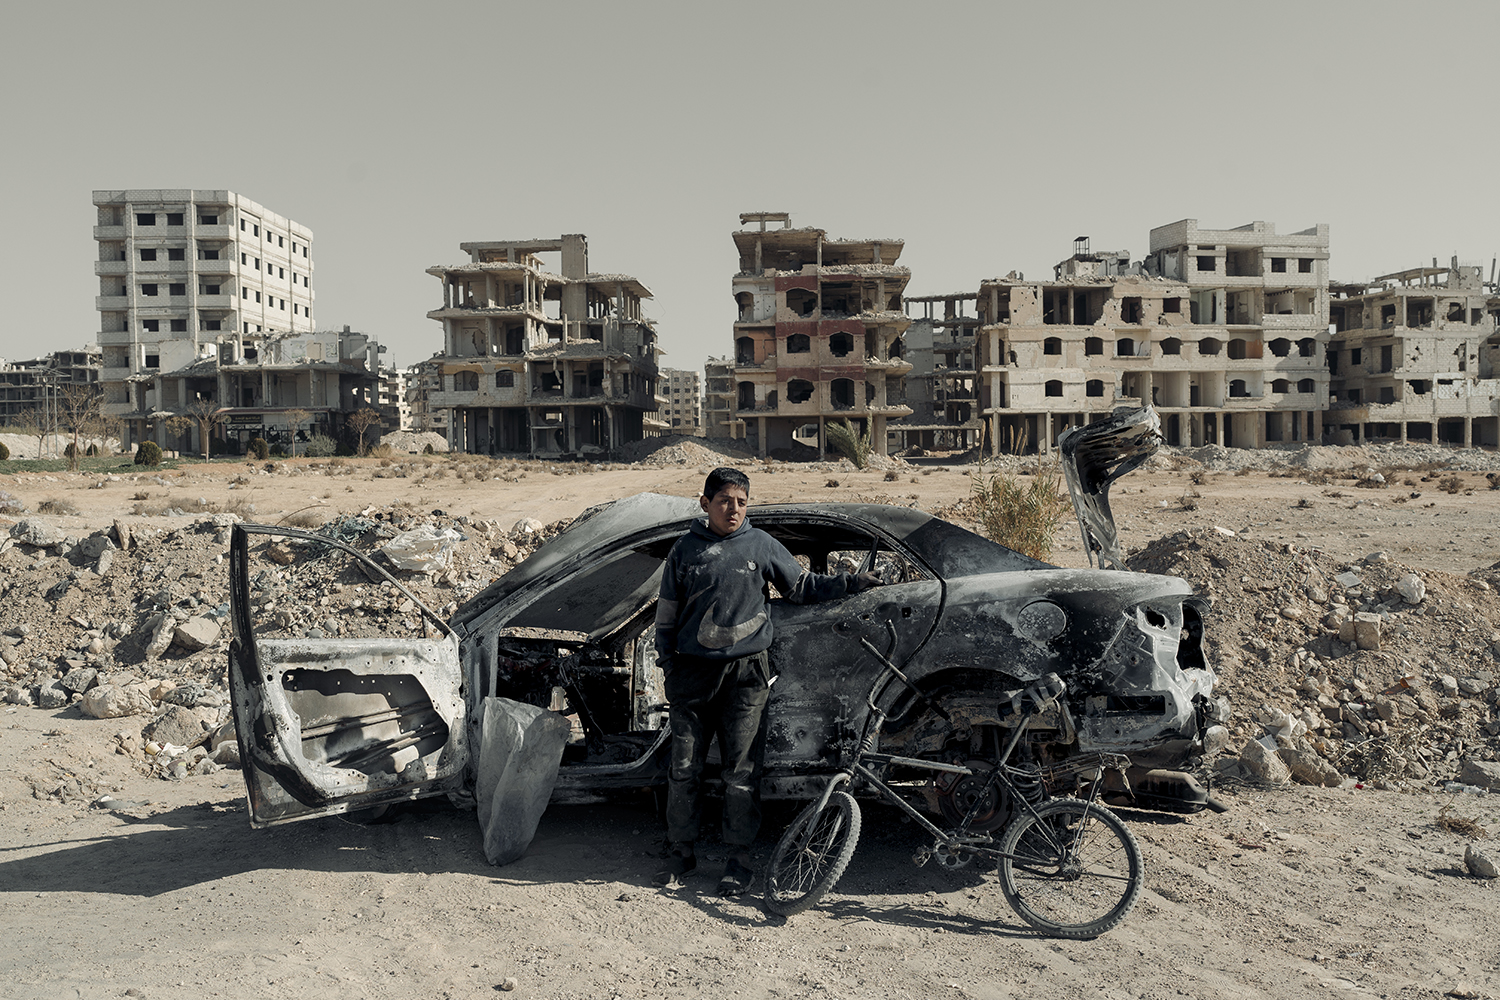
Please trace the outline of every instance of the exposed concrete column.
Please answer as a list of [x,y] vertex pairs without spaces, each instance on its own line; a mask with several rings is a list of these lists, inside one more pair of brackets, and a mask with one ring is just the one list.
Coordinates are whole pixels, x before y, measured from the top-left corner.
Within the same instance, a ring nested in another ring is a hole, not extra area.
[[873,453],[883,456],[888,455],[887,431],[886,426],[888,418],[883,414],[871,416],[872,426],[871,432],[872,444]]
[[1040,451],[1044,454],[1050,454],[1052,445],[1053,414],[1049,411],[1044,414],[1040,424],[1042,431],[1041,435],[1042,439]]
[[818,454],[820,462],[825,459],[826,449],[825,420],[824,416],[820,414],[818,420]]
[[758,434],[758,453],[759,457],[766,458],[768,453],[767,436],[767,419],[764,415],[757,418]]
[[566,429],[565,448],[569,452],[577,450],[577,407],[566,407],[565,412],[565,425]]
[[[1000,439],[1001,421],[1000,413],[992,413],[990,418],[991,424],[991,455],[994,456],[1001,454],[1001,443]],[[992,402],[994,402],[993,395]]]
[[1355,427],[1355,444],[1360,445],[1364,443],[1364,421],[1357,421]]
[[1257,414],[1254,422],[1255,426],[1255,446],[1257,449],[1264,448],[1267,441],[1268,430],[1267,430],[1268,414],[1264,413]]
[[1408,442],[1408,423],[1403,419],[1399,424],[1400,429],[1399,434],[1399,442],[1404,445]]
[[1468,449],[1473,447],[1473,418],[1466,416],[1463,419],[1463,448]]

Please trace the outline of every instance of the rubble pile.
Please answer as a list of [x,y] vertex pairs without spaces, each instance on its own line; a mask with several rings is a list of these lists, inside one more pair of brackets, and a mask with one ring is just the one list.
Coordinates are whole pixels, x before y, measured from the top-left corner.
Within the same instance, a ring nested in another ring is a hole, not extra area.
[[1213,602],[1204,624],[1210,660],[1220,672],[1216,692],[1230,698],[1229,749],[1239,756],[1222,756],[1215,765],[1219,776],[1275,784],[1290,780],[1330,786],[1353,780],[1391,788],[1459,783],[1500,790],[1500,755],[1500,564],[1466,577],[1405,567],[1378,551],[1354,563],[1332,559],[1316,549],[1245,538],[1220,527],[1179,532],[1154,541],[1128,556],[1132,570],[1181,576]]
[[[144,772],[174,779],[238,764],[225,675],[230,634],[228,548],[235,512],[185,516],[179,528],[130,527],[119,521],[85,535],[67,533],[42,517],[22,516],[0,540],[0,700],[52,711],[76,704],[83,715],[129,723],[115,737],[118,752],[134,758]],[[318,531],[372,556],[416,598],[443,618],[560,531],[568,521],[547,525],[530,517],[510,525],[394,506],[328,521]],[[251,536],[251,593],[257,624],[272,634],[304,636],[435,635],[413,600],[376,573],[364,574],[355,559],[319,541]],[[408,534],[435,531],[445,539],[441,558],[418,571],[400,570],[379,549]],[[64,795],[63,784],[44,793]]]

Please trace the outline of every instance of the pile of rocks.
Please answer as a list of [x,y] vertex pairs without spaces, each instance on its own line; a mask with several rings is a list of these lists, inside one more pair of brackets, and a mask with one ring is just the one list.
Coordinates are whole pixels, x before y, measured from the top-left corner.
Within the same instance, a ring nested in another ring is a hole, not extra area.
[[1204,627],[1211,660],[1219,670],[1218,690],[1234,704],[1227,755],[1217,762],[1218,774],[1272,784],[1293,780],[1331,786],[1352,779],[1383,787],[1459,783],[1500,789],[1500,599],[1487,579],[1406,568],[1378,551],[1353,564],[1335,560],[1314,549],[1241,537],[1223,528],[1178,532],[1130,554],[1131,569],[1182,576],[1214,602]]

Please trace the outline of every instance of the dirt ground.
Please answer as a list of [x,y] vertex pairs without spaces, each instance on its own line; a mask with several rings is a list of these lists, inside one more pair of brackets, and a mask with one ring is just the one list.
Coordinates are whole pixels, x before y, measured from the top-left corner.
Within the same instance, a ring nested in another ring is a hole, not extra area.
[[[986,872],[912,866],[918,833],[887,809],[867,807],[864,839],[847,875],[820,907],[788,920],[767,916],[753,896],[724,901],[712,893],[723,854],[706,843],[706,874],[668,891],[652,886],[661,829],[649,795],[605,805],[551,807],[527,856],[504,869],[486,865],[474,816],[441,805],[395,813],[393,822],[365,825],[335,818],[252,832],[239,770],[164,782],[113,751],[122,720],[89,720],[74,706],[52,711],[6,704],[0,717],[0,861],[0,997],[481,997],[512,987],[516,995],[553,998],[692,996],[784,997],[1277,997],[1363,995],[1398,998],[1500,997],[1500,881],[1469,877],[1462,859],[1467,838],[1439,823],[1440,814],[1500,830],[1500,798],[1427,789],[1221,787],[1229,813],[1174,817],[1122,810],[1145,852],[1148,888],[1124,925],[1093,943],[1058,942],[1034,936],[1013,916]],[[300,459],[271,474],[240,462],[151,475],[120,468],[117,481],[62,473],[0,475],[0,486],[32,511],[49,498],[69,501],[79,512],[48,519],[79,535],[119,521],[142,528],[180,523],[154,509],[231,508],[268,523],[310,506],[344,515],[399,504],[508,525],[527,516],[548,524],[610,499],[648,490],[694,496],[707,469],[696,464],[626,468],[536,467],[514,478],[462,479],[444,459],[418,476],[389,477],[378,460],[319,463]],[[1311,549],[1351,562],[1377,550],[1410,567],[1459,575],[1500,561],[1500,497],[1478,472],[1461,473],[1467,492],[1449,493],[1421,476],[1377,490],[1262,473],[1201,475],[1163,470],[1134,474],[1113,495],[1127,547],[1190,529],[1228,528],[1241,537]],[[778,464],[752,473],[754,502],[864,499],[950,509],[968,495],[970,480],[959,467],[864,471]],[[771,807],[755,859],[762,865],[790,811]],[[1074,531],[1053,561],[1085,565]],[[201,582],[205,591],[225,593],[221,570]]]

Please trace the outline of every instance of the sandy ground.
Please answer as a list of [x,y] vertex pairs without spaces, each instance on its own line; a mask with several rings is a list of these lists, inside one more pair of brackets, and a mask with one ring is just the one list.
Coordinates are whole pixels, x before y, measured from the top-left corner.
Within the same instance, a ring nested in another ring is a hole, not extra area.
[[[1030,934],[1010,912],[987,873],[912,867],[917,832],[889,811],[869,806],[860,850],[837,891],[811,912],[786,920],[765,915],[755,897],[722,901],[712,891],[723,855],[705,844],[707,874],[669,891],[652,887],[661,827],[649,796],[602,806],[553,806],[526,858],[502,869],[486,865],[473,816],[438,805],[368,827],[335,818],[252,832],[237,770],[172,783],[144,777],[111,750],[116,724],[80,718],[76,707],[53,712],[6,706],[0,721],[0,882],[0,997],[481,997],[507,986],[528,997],[1103,997],[1500,996],[1500,884],[1465,874],[1462,837],[1437,825],[1440,809],[1500,829],[1500,800],[1487,796],[1299,788],[1278,792],[1223,789],[1232,811],[1181,818],[1123,811],[1145,851],[1148,883],[1140,905],[1121,927],[1093,943],[1056,942]],[[1217,525],[1356,557],[1383,548],[1408,564],[1459,573],[1500,560],[1500,495],[1471,473],[1472,494],[1447,494],[1431,483],[1373,491],[1254,474],[1213,476],[1195,487],[1185,474],[1160,473],[1127,479],[1114,504],[1130,545],[1191,525]],[[693,495],[702,483],[699,468],[644,468],[561,475],[533,470],[517,482],[374,478],[378,462],[347,462],[334,477],[301,460],[299,475],[252,475],[244,464],[137,479],[135,469],[95,490],[98,476],[0,475],[0,486],[32,508],[48,496],[70,500],[82,513],[57,523],[91,530],[116,517],[132,522],[137,493],[179,505],[248,501],[264,521],[318,502],[346,513],[399,501],[481,518],[555,520],[642,489]],[[957,470],[853,474],[785,466],[753,476],[753,500],[912,499],[931,509],[961,500],[970,481]],[[790,812],[771,808],[756,859],[762,864]],[[89,806],[104,793],[127,805],[117,812]],[[1082,565],[1075,540],[1054,560]],[[1196,487],[1196,510],[1184,510],[1179,498]]]

